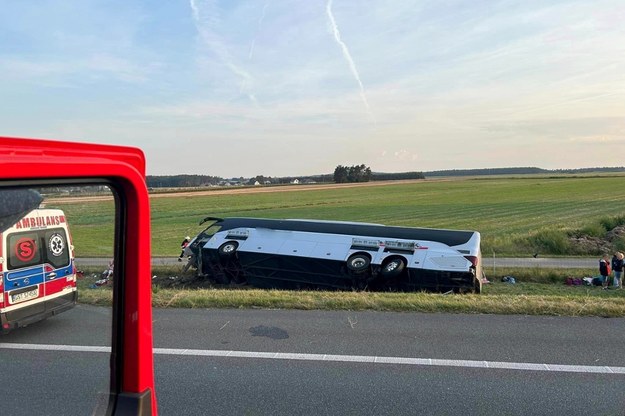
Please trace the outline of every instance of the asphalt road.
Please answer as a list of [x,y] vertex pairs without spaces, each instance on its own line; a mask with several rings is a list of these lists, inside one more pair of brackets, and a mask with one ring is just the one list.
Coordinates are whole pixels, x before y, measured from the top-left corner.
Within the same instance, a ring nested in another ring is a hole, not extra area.
[[[529,258],[513,258],[483,257],[483,266],[488,267],[525,267],[532,268],[536,267],[553,268],[598,268],[598,258],[549,258],[545,257]],[[107,258],[77,258],[76,263],[78,267],[97,266],[106,267],[111,259]],[[152,258],[152,264],[156,266],[169,266],[183,264],[177,261],[177,258],[159,257]]]
[[[374,415],[387,414],[468,415],[622,415],[625,411],[625,354],[625,319],[358,312],[251,310],[207,310],[155,309],[154,314],[155,371],[160,415],[201,415],[212,414],[239,415]],[[99,394],[106,391],[108,354],[96,349],[110,344],[110,309],[80,305],[71,311],[0,338],[0,374],[11,380],[0,391],[3,414],[87,414],[94,407]],[[50,350],[38,350],[44,343]]]

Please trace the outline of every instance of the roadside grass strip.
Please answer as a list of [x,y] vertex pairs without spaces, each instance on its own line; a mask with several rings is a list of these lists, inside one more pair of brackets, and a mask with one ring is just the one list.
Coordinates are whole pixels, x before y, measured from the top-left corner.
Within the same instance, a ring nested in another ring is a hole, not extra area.
[[[572,273],[577,277],[592,275],[593,270],[568,270],[548,268],[500,268],[496,277],[491,269],[486,271],[492,282],[484,284],[482,294],[448,294],[421,292],[413,293],[352,291],[299,291],[255,289],[248,287],[226,287],[213,285],[192,275],[181,275],[177,280],[169,280],[166,276],[162,281],[181,285],[173,287],[164,287],[157,283],[152,285],[152,303],[155,308],[213,308],[331,310],[363,310],[408,312],[494,314],[542,315],[557,316],[580,316],[625,317],[625,290],[604,290],[596,286],[566,286],[563,281]],[[112,292],[110,284],[94,288],[98,269],[85,269],[87,277],[78,280],[79,303],[101,306],[111,306]],[[152,269],[153,275],[170,276],[181,272],[179,267],[159,266]],[[517,278],[517,284],[501,283],[499,277],[510,274]]]
[[[485,294],[477,295],[473,294],[403,293],[327,291],[295,291],[252,289],[228,289],[222,288],[200,289],[166,289],[154,287],[152,295],[152,306],[160,308],[215,308],[329,310],[365,310],[403,312],[494,314],[621,317],[625,317],[625,293],[621,291],[603,291],[599,288],[577,288],[559,287],[561,294],[522,294],[523,288],[518,288],[517,293],[498,294],[496,289],[489,287]],[[79,289],[79,303],[107,306],[112,303],[112,290],[105,288],[90,289],[83,287]],[[541,286],[556,286],[551,285],[527,283],[524,287]],[[502,290],[509,289],[500,283]]]

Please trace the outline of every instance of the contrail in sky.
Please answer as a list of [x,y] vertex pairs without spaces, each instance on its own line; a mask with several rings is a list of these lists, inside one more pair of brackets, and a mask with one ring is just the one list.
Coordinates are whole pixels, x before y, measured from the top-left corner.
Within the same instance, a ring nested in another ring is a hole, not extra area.
[[257,27],[256,32],[252,41],[250,48],[248,59],[251,60],[253,55],[255,44],[256,38],[261,27],[266,14],[266,10],[269,4],[270,3],[266,3],[263,8],[262,11],[261,17],[259,18]]
[[341,39],[340,33],[332,12],[332,0],[329,0],[326,6],[326,11],[331,25],[335,40],[341,48],[344,56],[348,63],[351,71],[359,86],[360,90],[360,95],[363,102],[369,115],[375,124],[375,120],[371,112],[366,96],[365,91],[358,72],[354,62],[347,46]]
[[[240,79],[240,88],[239,92],[242,93],[246,90],[253,79],[246,71],[234,63],[230,54],[221,39],[214,32],[214,28],[219,21],[218,10],[213,0],[189,0],[195,25],[198,32],[203,40],[216,55],[225,66]],[[245,92],[248,98],[255,104],[257,104],[256,96],[248,91]],[[202,5],[202,11],[197,4],[201,1]],[[203,13],[204,9],[208,9],[206,13]]]

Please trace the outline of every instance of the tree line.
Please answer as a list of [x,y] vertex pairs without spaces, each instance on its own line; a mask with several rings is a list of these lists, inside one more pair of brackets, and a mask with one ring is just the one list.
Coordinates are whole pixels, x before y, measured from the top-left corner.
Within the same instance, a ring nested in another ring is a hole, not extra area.
[[417,179],[424,179],[425,177],[422,172],[383,173],[376,173],[371,171],[371,168],[363,164],[358,165],[346,166],[338,165],[335,169],[333,177],[335,183],[351,183],[375,181],[390,180]]
[[201,175],[168,175],[160,176],[148,175],[146,179],[148,188],[177,188],[232,185],[276,185],[294,183],[340,183],[401,180],[408,179],[424,179],[428,177],[451,176],[510,175],[562,173],[568,174],[598,172],[625,172],[625,167],[586,168],[576,169],[543,169],[535,167],[496,168],[480,169],[454,169],[423,172],[404,172],[394,173],[372,172],[370,167],[363,164],[350,166],[338,165],[331,174],[326,174],[303,176],[288,176],[276,177],[257,175],[251,178],[223,178],[219,176]]
[[621,172],[625,171],[625,167],[604,167],[569,169],[554,169],[552,170],[535,167],[511,167],[507,168],[493,168],[471,169],[459,169],[430,171],[424,173],[426,177],[451,176],[469,176],[492,175],[505,175],[528,174],[575,174],[597,172],[609,173],[610,172]]
[[288,184],[296,182],[303,184],[312,183],[340,183],[397,180],[414,179],[424,179],[425,177],[422,172],[380,173],[371,171],[369,167],[362,164],[350,167],[338,165],[333,174],[324,174],[295,177],[291,176],[281,177],[274,177],[259,175],[249,178],[240,177],[236,178],[227,178],[205,175],[165,175],[161,176],[147,175],[146,180],[148,188],[172,188],[238,185],[273,185]]
[[367,182],[371,180],[372,173],[370,167],[361,164],[348,167],[346,166],[338,165],[335,169],[333,177],[335,183],[360,182]]
[[458,169],[421,172],[415,171],[411,172],[389,173],[372,172],[371,168],[363,164],[350,166],[337,165],[333,174],[324,174],[296,177],[292,176],[280,177],[272,177],[261,175],[257,175],[251,178],[225,178],[217,176],[203,175],[191,175],[187,174],[158,176],[148,175],[146,179],[148,188],[169,188],[232,185],[270,185],[287,184],[295,182],[302,183],[338,183],[361,182],[389,180],[424,179],[428,177],[453,176],[505,175],[564,173],[568,174],[598,172],[625,172],[625,167],[584,168],[576,169],[557,169],[551,170],[534,167],[522,167],[475,169]]

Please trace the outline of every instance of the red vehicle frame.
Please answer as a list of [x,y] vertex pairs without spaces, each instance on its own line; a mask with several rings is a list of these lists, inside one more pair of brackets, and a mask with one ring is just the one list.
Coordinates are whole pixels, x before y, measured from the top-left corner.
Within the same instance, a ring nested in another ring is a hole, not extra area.
[[148,193],[145,182],[145,157],[142,151],[131,147],[0,137],[0,187],[30,185],[107,183],[113,190],[116,197],[117,219],[115,253],[116,276],[114,286],[110,381],[110,398],[105,414],[126,414],[157,415],[154,385],[150,264],[150,213]]

